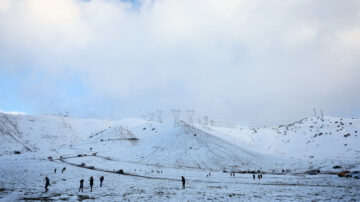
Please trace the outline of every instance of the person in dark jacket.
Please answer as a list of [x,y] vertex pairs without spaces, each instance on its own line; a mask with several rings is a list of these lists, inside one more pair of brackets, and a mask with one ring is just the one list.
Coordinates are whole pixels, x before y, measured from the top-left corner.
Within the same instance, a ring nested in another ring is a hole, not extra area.
[[57,170],[57,169],[55,167],[54,172],[55,174]]
[[48,190],[48,186],[50,186],[50,182],[48,177],[45,177],[45,192],[49,191]]
[[66,168],[65,166],[62,170],[62,174],[66,169]]
[[185,176],[180,177],[182,178],[182,183],[183,189],[185,189],[185,185],[186,181],[184,177]]
[[253,174],[253,180],[255,180],[255,174]]
[[93,177],[91,175],[89,182],[90,182],[91,191],[92,193],[92,189],[94,181]]
[[102,184],[104,180],[104,176],[101,176],[100,179],[100,187],[102,187]]
[[84,179],[81,179],[80,182],[79,193],[81,189],[82,193],[83,191],[83,187]]

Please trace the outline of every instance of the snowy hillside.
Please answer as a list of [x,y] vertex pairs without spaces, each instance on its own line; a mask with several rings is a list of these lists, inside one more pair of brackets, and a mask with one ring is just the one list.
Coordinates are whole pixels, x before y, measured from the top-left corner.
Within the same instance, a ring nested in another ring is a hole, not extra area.
[[[264,155],[244,149],[237,145],[232,144],[210,134],[190,126],[183,122],[175,127],[171,124],[163,123],[151,123],[133,119],[132,122],[138,124],[126,124],[128,130],[121,126],[117,126],[109,128],[82,142],[71,146],[74,154],[80,151],[84,153],[91,151],[103,155],[114,158],[119,158],[126,161],[144,164],[149,164],[180,168],[190,168],[216,170],[245,170],[250,169],[255,170],[261,168],[263,163],[268,161]],[[128,120],[123,121],[119,122],[124,125]]]
[[44,154],[51,152],[56,152],[58,148],[71,145],[70,144],[78,143],[88,138],[98,132],[113,125],[114,123],[106,120],[86,119],[75,119],[59,116],[39,116],[19,115],[15,115],[0,113],[0,138],[3,140],[0,145],[0,153],[7,153],[15,151],[13,150],[35,151],[33,152],[40,151]]
[[295,165],[304,169],[304,165],[329,166],[339,163],[354,164],[359,164],[358,159],[360,152],[358,131],[360,131],[360,119],[347,119],[327,117],[316,117],[306,118],[291,124],[272,127],[244,128],[238,127],[233,128],[204,125],[196,125],[192,127],[183,122],[174,127],[173,123],[160,123],[136,119],[125,119],[116,121],[89,119],[77,119],[59,116],[37,116],[4,114],[0,112],[0,152],[5,155],[18,150],[26,152],[35,152],[44,157],[48,155],[75,155],[79,153],[96,153],[137,163],[217,170],[248,170],[267,169],[274,168],[276,164],[285,167],[291,167]]
[[203,131],[192,127],[182,122],[175,129],[172,125],[168,125],[164,128],[158,129],[156,135],[153,135],[153,138],[142,141],[135,147],[130,150],[130,153],[136,153],[135,159],[139,162],[164,165],[176,167],[186,167],[206,169],[215,169],[219,170],[227,168],[233,168],[234,170],[245,169],[257,169],[261,167],[261,162],[265,159],[263,155],[241,148],[241,146],[232,144]]
[[211,126],[198,126],[198,127],[219,137],[250,149],[254,149],[259,152],[281,157],[313,161],[319,160],[324,160],[338,162],[353,162],[358,163],[358,158],[360,155],[360,138],[359,134],[360,128],[360,119],[348,119],[328,117],[309,117],[291,124],[278,126],[268,127],[247,128],[237,127],[232,128]]
[[[167,122],[161,123],[139,119],[125,119],[116,121],[89,119],[78,119],[59,116],[43,116],[15,115],[0,113],[0,200],[10,201],[33,200],[85,200],[120,201],[124,200],[137,201],[206,201],[210,200],[221,201],[262,200],[264,201],[279,200],[301,201],[308,198],[323,200],[355,200],[359,198],[360,181],[356,179],[339,178],[333,175],[342,170],[356,171],[360,169],[358,131],[360,127],[359,119],[346,119],[326,117],[307,118],[291,124],[273,127],[249,128],[200,125],[190,126],[182,121],[176,124]],[[79,179],[85,179],[86,183],[91,175],[96,179],[105,176],[104,187],[99,187],[96,180],[93,193],[87,183],[84,188],[84,192],[78,192]],[[322,173],[316,176],[304,175],[305,171],[312,168],[320,168]],[[49,192],[43,192],[44,188],[43,180],[46,176],[50,178],[51,184]],[[253,173],[259,170],[264,174],[264,180],[253,178]],[[186,177],[186,189],[181,188],[180,176]],[[236,172],[236,176],[229,176],[230,171]],[[339,165],[341,169],[334,169],[333,165]],[[65,166],[67,171],[60,172]]]

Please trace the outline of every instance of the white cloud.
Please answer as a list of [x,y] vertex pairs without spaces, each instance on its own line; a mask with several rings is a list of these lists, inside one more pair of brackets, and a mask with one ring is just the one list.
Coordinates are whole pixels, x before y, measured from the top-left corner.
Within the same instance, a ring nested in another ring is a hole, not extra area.
[[[15,68],[19,71],[28,71],[37,79],[39,74],[45,76],[48,83],[65,81],[70,75],[79,75],[90,91],[88,96],[82,102],[87,103],[97,99],[111,100],[119,105],[122,113],[128,113],[174,107],[193,108],[219,119],[241,121],[248,121],[252,123],[270,123],[299,118],[311,111],[312,107],[318,107],[335,115],[356,115],[357,106],[360,96],[353,93],[360,90],[359,79],[360,72],[358,68],[360,61],[355,59],[359,52],[358,47],[359,4],[355,1],[324,1],[276,0],[266,1],[234,0],[228,1],[206,0],[193,1],[187,0],[144,0],[139,8],[133,8],[130,3],[118,1],[92,0],[94,1],[58,0],[51,1],[41,0],[8,1],[0,0],[0,51],[7,53],[0,55],[0,65],[4,68]],[[42,81],[27,79],[30,87],[26,88],[52,98],[54,95],[37,87]],[[54,106],[62,104],[51,101]],[[100,106],[98,113],[102,114]]]

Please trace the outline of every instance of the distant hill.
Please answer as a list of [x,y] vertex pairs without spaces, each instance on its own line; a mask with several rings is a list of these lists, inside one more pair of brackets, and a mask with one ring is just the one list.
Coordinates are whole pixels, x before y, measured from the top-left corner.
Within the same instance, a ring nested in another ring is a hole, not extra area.
[[249,149],[254,149],[258,152],[278,157],[290,159],[297,159],[308,162],[311,164],[319,166],[330,166],[336,164],[359,164],[360,148],[360,119],[351,119],[328,117],[308,117],[293,123],[285,125],[264,127],[250,128],[235,127],[233,128],[210,126],[198,126],[199,128],[226,140]]

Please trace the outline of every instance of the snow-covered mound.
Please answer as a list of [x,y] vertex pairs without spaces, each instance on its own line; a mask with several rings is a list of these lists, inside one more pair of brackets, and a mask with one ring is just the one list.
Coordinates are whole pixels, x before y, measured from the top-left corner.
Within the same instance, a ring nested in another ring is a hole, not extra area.
[[114,127],[110,127],[94,135],[90,136],[90,139],[92,139],[96,141],[105,141],[124,140],[136,140],[137,138],[132,132],[125,128],[121,126],[112,126]]
[[135,147],[129,149],[129,151],[122,151],[128,159],[142,163],[164,165],[174,167],[186,167],[217,170],[226,169],[240,170],[251,169],[258,169],[262,167],[265,162],[267,162],[265,156],[252,151],[244,149],[239,146],[230,143],[203,131],[192,127],[182,122],[177,127],[167,124],[160,129],[158,128],[152,128],[157,131],[152,137],[142,141]]
[[[131,131],[125,128],[120,125],[114,125],[92,135],[88,138],[70,147],[75,152],[94,152],[110,156],[126,148],[134,146],[139,140]],[[61,149],[62,154],[68,152],[66,147]]]

